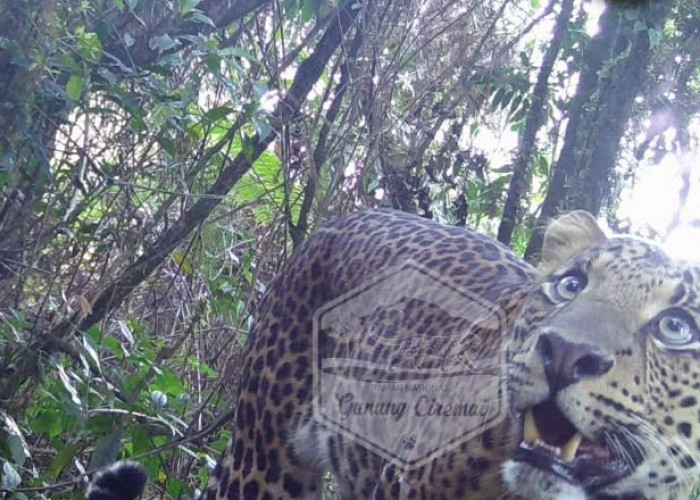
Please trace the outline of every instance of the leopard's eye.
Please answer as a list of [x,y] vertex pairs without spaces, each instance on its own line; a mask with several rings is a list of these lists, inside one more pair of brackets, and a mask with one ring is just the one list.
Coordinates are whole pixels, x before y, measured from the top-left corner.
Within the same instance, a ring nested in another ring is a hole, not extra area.
[[673,310],[663,314],[658,320],[657,338],[670,347],[675,347],[687,345],[695,339],[696,335],[696,330],[693,322],[685,314],[680,311]]
[[577,271],[568,273],[563,276],[555,283],[554,290],[558,300],[565,301],[573,300],[587,285],[587,280],[585,275]]

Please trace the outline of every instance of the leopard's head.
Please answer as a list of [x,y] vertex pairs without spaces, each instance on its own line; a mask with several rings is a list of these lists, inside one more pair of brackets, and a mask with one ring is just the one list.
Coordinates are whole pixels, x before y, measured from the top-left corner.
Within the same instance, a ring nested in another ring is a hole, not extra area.
[[503,480],[512,492],[525,498],[569,499],[576,498],[663,498],[688,497],[700,474],[700,266],[672,260],[655,244],[631,237],[607,237],[587,212],[573,212],[555,221],[547,230],[544,241],[539,286],[523,301],[508,346],[508,385],[512,409],[522,421],[522,441],[513,457],[503,465]]

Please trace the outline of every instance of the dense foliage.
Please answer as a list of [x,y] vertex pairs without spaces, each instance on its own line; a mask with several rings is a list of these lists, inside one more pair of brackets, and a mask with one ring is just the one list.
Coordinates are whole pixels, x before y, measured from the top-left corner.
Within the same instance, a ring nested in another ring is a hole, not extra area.
[[[691,0],[604,2],[595,0],[268,0],[15,0],[0,3],[0,284],[0,488],[18,497],[76,498],[83,487],[83,474],[119,457],[137,457],[150,471],[155,493],[170,498],[192,496],[227,441],[240,356],[261,292],[290,252],[324,219],[362,207],[389,206],[453,224],[478,227],[534,259],[539,248],[537,227],[563,209],[582,208],[605,215],[614,226],[621,192],[635,181],[639,164],[659,162],[667,155],[691,155],[697,147],[697,113],[700,103],[700,5]],[[693,182],[690,168],[684,170],[676,221],[680,219]]]

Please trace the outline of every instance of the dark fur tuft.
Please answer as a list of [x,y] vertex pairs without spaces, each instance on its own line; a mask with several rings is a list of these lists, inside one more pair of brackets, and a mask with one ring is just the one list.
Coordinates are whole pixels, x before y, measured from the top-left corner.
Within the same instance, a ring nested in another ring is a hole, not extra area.
[[148,477],[146,471],[140,464],[130,461],[119,461],[99,471],[95,476],[87,492],[86,500],[135,500],[139,499],[145,487]]

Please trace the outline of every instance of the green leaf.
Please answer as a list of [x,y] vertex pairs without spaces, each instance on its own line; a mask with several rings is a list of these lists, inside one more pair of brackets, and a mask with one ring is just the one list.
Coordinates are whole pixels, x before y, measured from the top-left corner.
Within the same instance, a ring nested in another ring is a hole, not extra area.
[[203,116],[203,120],[209,123],[214,123],[226,117],[233,112],[233,108],[226,106],[222,106],[220,107],[214,108],[206,112]]
[[173,38],[166,34],[165,35],[157,36],[152,37],[149,42],[149,48],[153,50],[157,50],[160,52],[166,51],[175,47],[177,43]]
[[21,466],[30,455],[28,446],[21,431],[12,417],[0,411],[0,416],[2,417],[4,430],[8,436],[8,441],[12,455],[12,458],[15,463]]
[[495,93],[492,100],[492,109],[497,109],[501,104],[505,97],[506,91],[505,87],[500,87]]
[[132,130],[137,133],[145,132],[148,128],[148,127],[142,117],[138,116],[134,116],[130,122],[129,125]]
[[257,81],[251,81],[254,94],[256,99],[259,100],[268,92],[269,88],[267,84],[263,82]]
[[84,78],[78,75],[71,75],[66,85],[66,92],[69,98],[74,101],[78,101],[81,97],[85,87],[85,82]]
[[2,468],[2,476],[0,479],[0,489],[9,491],[13,491],[21,482],[21,477],[14,467],[8,462],[4,462]]
[[67,54],[60,54],[55,57],[51,60],[54,67],[61,69],[67,72],[73,73],[77,73],[81,72],[81,67],[78,63],[74,58]]
[[151,110],[151,116],[153,121],[158,128],[160,128],[167,124],[171,124],[172,120],[179,115],[180,115],[180,111],[168,103],[156,103]]
[[119,357],[120,359],[124,357],[125,352],[122,345],[116,338],[109,336],[104,336],[102,340],[101,346],[105,349],[109,351],[113,355]]
[[55,480],[64,470],[65,468],[69,466],[79,450],[79,446],[74,443],[65,443],[59,450],[57,455],[51,463],[46,471],[45,475]]
[[175,263],[179,266],[183,273],[188,275],[192,274],[193,270],[193,266],[192,261],[179,250],[175,250],[171,253],[171,257]]
[[304,0],[301,10],[301,19],[302,23],[306,23],[310,20],[314,13],[314,6],[315,0]]
[[172,158],[174,158],[177,152],[177,147],[175,142],[171,138],[163,136],[158,139],[158,142],[166,153]]
[[79,37],[79,49],[83,58],[90,62],[96,63],[101,60],[103,54],[103,50],[101,42],[97,34],[92,32],[80,34]]
[[133,426],[130,428],[131,436],[132,454],[141,454],[151,450],[151,442],[150,435],[145,426]]
[[186,482],[175,478],[171,478],[167,483],[167,490],[169,498],[181,498],[185,493],[189,491],[189,488]]
[[188,15],[187,19],[191,21],[196,22],[214,27],[216,26],[212,19],[199,10],[195,10]]
[[252,120],[258,135],[261,140],[267,138],[267,136],[273,132],[273,130],[269,123],[267,119],[257,119],[253,118]]
[[82,408],[82,402],[77,391],[73,385],[68,375],[62,365],[57,364],[56,367],[60,380],[64,388],[69,395],[72,402],[74,404],[79,408]]
[[132,330],[131,329],[126,323],[126,322],[119,320],[121,321],[118,321],[119,328],[120,326],[120,331],[122,334],[132,346],[135,342]]
[[111,432],[111,433],[99,440],[91,457],[89,464],[89,468],[92,469],[103,467],[117,460],[118,457],[121,450],[121,443],[123,436],[122,428],[118,427]]
[[83,348],[85,352],[92,362],[94,367],[100,368],[100,362],[99,357],[91,342],[90,341],[89,337],[85,336],[83,338]]
[[154,389],[152,392],[160,392],[176,396],[186,391],[182,382],[175,373],[168,369],[164,369],[162,373],[155,378],[152,385]]
[[200,2],[202,0],[179,0],[179,7],[180,13],[184,16],[196,9],[196,7]]
[[663,38],[663,31],[652,28],[648,28],[648,33],[650,44],[652,49],[657,47],[661,42]]

